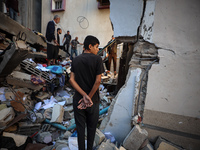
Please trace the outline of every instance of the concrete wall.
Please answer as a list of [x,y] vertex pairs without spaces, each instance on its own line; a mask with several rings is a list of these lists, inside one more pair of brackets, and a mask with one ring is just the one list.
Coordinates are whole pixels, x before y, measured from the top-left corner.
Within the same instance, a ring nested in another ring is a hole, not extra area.
[[[199,36],[200,32],[199,28],[200,24],[200,1],[196,0],[186,1],[188,0],[175,0],[177,1],[169,0],[168,1],[162,0],[157,0],[154,15],[154,24],[151,38],[152,42],[162,48],[158,50],[160,59],[159,64],[153,65],[149,73],[145,106],[143,123],[146,125],[146,129],[149,133],[150,140],[154,140],[159,135],[187,149],[192,150],[199,149],[200,143],[199,141],[200,137],[200,104],[199,100],[200,94],[200,51],[200,43]],[[169,49],[173,50],[177,54],[173,54]]]
[[143,1],[141,0],[122,0],[124,1],[118,0],[110,0],[110,9],[112,10],[110,14],[110,17],[113,25],[114,31],[114,35],[115,37],[122,36],[127,36],[131,37],[137,35],[137,29],[140,23],[140,20],[143,8]]
[[[90,34],[96,36],[100,41],[100,46],[102,47],[106,45],[109,40],[110,40],[113,33],[110,20],[109,17],[110,13],[110,9],[98,9],[97,5],[98,5],[97,1],[95,0],[80,0],[82,1],[66,0],[66,2],[65,11],[57,12],[51,12],[51,0],[43,0],[42,3],[42,32],[45,36],[46,32],[46,28],[48,21],[52,20],[54,15],[58,14],[61,18],[61,20],[58,26],[58,27],[62,28],[66,33],[69,29],[73,39],[77,36],[79,37],[78,41],[82,43],[85,37]],[[81,22],[79,23],[77,20],[79,16],[82,16],[86,18]],[[82,46],[78,46],[79,54],[82,52]],[[62,40],[65,33],[63,32],[61,35],[61,40]],[[82,28],[87,28],[85,29]]]
[[[149,79],[148,83],[145,109],[147,109],[181,115],[200,118],[200,104],[199,100],[200,94],[200,67],[200,43],[199,36],[200,32],[199,28],[200,24],[200,1],[196,0],[189,1],[185,0],[179,0],[175,1],[171,0],[167,1],[163,0],[157,0],[156,5],[154,23],[154,27],[153,38],[152,42],[164,49],[159,50],[160,64],[156,65],[153,65],[149,73]],[[169,51],[164,50],[166,49],[171,49],[175,51],[176,55]]]
[[[136,36],[138,33],[137,28],[140,28],[139,33],[145,41],[151,42],[155,44],[159,47],[158,52],[160,59],[158,64],[154,64],[149,71],[145,104],[143,119],[144,126],[149,133],[149,138],[155,140],[158,135],[160,135],[169,140],[188,149],[195,149],[199,148],[200,130],[200,104],[199,100],[200,94],[200,40],[199,36],[200,32],[199,28],[200,26],[200,1],[194,0],[189,1],[187,0],[147,0],[144,8],[142,4],[143,1],[135,0],[132,1],[126,0],[129,5],[127,5],[127,10],[129,10],[131,6],[135,13],[133,16],[132,11],[124,11],[123,12],[125,3],[120,1],[111,0],[111,18],[114,29],[114,35],[121,36],[128,38],[131,36]],[[142,24],[138,23],[142,17]],[[144,16],[142,16],[142,10],[144,10]],[[134,21],[136,25],[133,25]],[[174,138],[175,136],[180,138]]]

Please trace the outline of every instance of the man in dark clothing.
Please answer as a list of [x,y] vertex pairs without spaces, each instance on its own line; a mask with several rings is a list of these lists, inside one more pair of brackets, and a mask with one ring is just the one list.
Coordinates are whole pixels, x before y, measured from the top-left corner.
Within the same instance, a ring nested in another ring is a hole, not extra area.
[[60,17],[57,15],[55,15],[53,20],[48,22],[46,31],[47,47],[47,60],[48,58],[47,62],[48,61],[47,65],[49,66],[52,59],[53,59],[53,64],[55,64],[55,60],[57,59],[58,51],[57,45],[58,47],[59,45],[55,37],[55,29],[56,23],[57,25],[60,21]]
[[74,52],[76,57],[77,55],[77,44],[84,45],[78,41],[78,37],[75,38],[75,39],[71,41],[71,57],[70,57],[72,61],[73,57]]
[[[112,59],[113,59],[114,71],[115,76],[117,74],[116,69],[117,54],[117,42],[115,41],[112,45],[108,47],[108,51],[109,55],[108,60],[108,74],[110,72],[111,64]],[[108,43],[115,39],[113,35],[111,41],[108,42]]]
[[101,80],[101,75],[104,71],[101,57],[97,55],[99,43],[99,41],[96,37],[92,36],[87,36],[84,41],[84,49],[85,47],[84,53],[74,58],[72,65],[71,71],[70,80],[71,85],[76,89],[75,94],[73,98],[73,104],[75,119],[76,126],[77,128],[78,138],[78,142],[79,150],[84,150],[85,148],[85,122],[87,125],[87,150],[92,150],[93,146],[94,139],[96,131],[96,127],[98,122],[99,116],[99,90],[98,90]]
[[[65,34],[62,42],[64,42],[63,46],[63,50],[70,56],[69,51],[69,47],[71,39],[70,31],[68,29],[67,34]],[[64,41],[65,39],[65,43]]]
[[16,21],[17,17],[16,19],[17,15],[19,16],[18,4],[18,0],[6,0],[6,4],[7,12],[9,12],[10,17],[14,20]]
[[61,28],[57,28],[57,40],[59,47],[60,45],[60,36],[58,35],[62,34],[62,32]]

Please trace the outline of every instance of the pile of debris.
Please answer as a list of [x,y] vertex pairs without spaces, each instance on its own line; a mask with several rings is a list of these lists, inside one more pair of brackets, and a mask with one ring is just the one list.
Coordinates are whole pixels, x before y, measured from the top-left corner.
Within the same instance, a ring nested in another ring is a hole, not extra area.
[[[37,149],[48,150],[52,149],[59,150],[78,150],[76,125],[74,120],[73,101],[74,90],[68,83],[71,65],[71,62],[69,58],[63,57],[67,55],[63,51],[58,62],[58,65],[46,66],[46,54],[42,52],[41,53],[35,52],[38,47],[38,43],[44,44],[44,42],[38,42],[39,37],[29,38],[36,35],[31,33],[19,25],[18,26],[23,32],[17,32],[17,29],[11,33],[12,29],[9,30],[5,29],[0,29],[0,104],[0,148],[7,149],[33,150]],[[136,149],[147,150],[178,149],[182,150],[183,149],[160,137],[158,139],[155,143],[150,143],[147,138],[148,134],[146,130],[142,129],[142,119],[140,115],[134,116],[132,120],[130,114],[128,123],[130,122],[128,131],[130,131],[123,140],[122,142],[119,142],[113,134],[111,128],[116,125],[110,121],[106,132],[103,127],[106,119],[108,123],[110,113],[106,113],[116,105],[120,105],[122,110],[122,105],[116,100],[117,95],[115,95],[118,75],[114,75],[111,71],[109,74],[102,74],[102,83],[99,88],[100,92],[100,115],[95,137],[94,148],[100,150],[138,150]],[[141,74],[139,68],[136,71],[132,70],[132,74]],[[132,83],[126,87],[132,90]],[[127,94],[127,89],[125,89],[123,94]],[[127,108],[123,107],[124,111],[128,112]],[[120,122],[120,126],[123,124],[128,122]],[[120,129],[114,132],[120,133]],[[11,35],[14,33],[18,33],[18,35]],[[2,19],[6,20],[6,16]],[[140,75],[138,75],[138,83],[139,79]]]
[[[72,106],[73,101],[74,89],[68,83],[71,65],[71,59],[62,56],[58,65],[46,66],[46,54],[41,52],[39,55],[33,52],[34,48],[27,44],[25,40],[15,39],[11,40],[6,38],[6,34],[1,33],[0,45],[1,53],[0,55],[1,59],[0,75],[1,79],[0,96],[0,130],[1,134],[0,141],[0,148],[15,149],[50,149],[53,147],[56,149],[74,149],[73,147],[77,148],[77,138],[76,127],[74,118],[73,105]],[[102,121],[115,95],[110,94],[103,84],[100,85],[100,95],[101,99],[100,108],[100,114],[99,123]],[[105,136],[101,131],[97,129],[97,134],[95,140],[95,145],[98,146],[103,140]],[[28,57],[30,56],[35,56],[32,58]],[[40,59],[36,57],[40,55]]]

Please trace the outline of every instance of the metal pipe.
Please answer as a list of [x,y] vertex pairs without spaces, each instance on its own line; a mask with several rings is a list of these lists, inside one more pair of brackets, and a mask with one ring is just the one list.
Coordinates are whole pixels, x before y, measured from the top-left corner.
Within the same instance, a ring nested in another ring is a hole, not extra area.
[[[76,128],[76,124],[74,124],[71,126],[67,128],[64,126],[60,124],[56,123],[51,123],[50,120],[46,119],[45,119],[44,123],[45,122],[52,125],[53,126],[62,130],[64,130],[68,131],[73,129]],[[107,107],[103,109],[99,112],[99,115],[101,115],[107,112],[110,106]]]

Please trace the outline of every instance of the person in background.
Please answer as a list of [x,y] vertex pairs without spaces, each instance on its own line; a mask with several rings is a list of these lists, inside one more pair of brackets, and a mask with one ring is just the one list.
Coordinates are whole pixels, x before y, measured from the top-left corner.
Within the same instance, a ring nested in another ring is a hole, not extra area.
[[57,15],[55,15],[53,20],[48,22],[46,30],[46,34],[47,46],[47,65],[49,66],[52,59],[53,59],[53,65],[55,65],[55,61],[57,58],[58,54],[58,50],[57,46],[59,46],[59,45],[55,37],[55,29],[56,23],[57,25],[60,21],[60,17]]
[[78,41],[78,37],[74,37],[76,38],[72,40],[71,43],[71,56],[70,58],[72,61],[73,57],[74,52],[76,57],[77,55],[77,44],[84,45]]
[[85,150],[85,125],[87,125],[87,150],[92,150],[93,148],[94,139],[96,131],[96,129],[99,117],[99,104],[100,100],[99,95],[99,86],[101,82],[101,75],[104,71],[101,57],[97,55],[99,43],[99,41],[96,37],[92,36],[87,36],[84,41],[84,53],[74,58],[73,62],[72,60],[70,79],[69,81],[72,86],[73,86],[75,90],[75,94],[73,97],[73,105],[75,120],[78,136],[78,149],[81,150]]
[[19,16],[18,4],[18,0],[6,0],[6,4],[7,12],[9,12],[9,16],[14,20],[16,21],[17,19],[17,14]]
[[[68,29],[67,34],[65,34],[62,42],[64,42],[63,46],[63,50],[69,55],[67,56],[70,56],[69,49],[69,47],[71,39],[70,31]],[[65,39],[65,43],[64,41]]]
[[[57,47],[58,51],[57,49],[59,55],[59,49],[63,49],[63,46],[60,46],[60,34],[62,34],[62,29],[61,28],[57,28],[57,38],[58,46]],[[55,62],[57,65],[59,60],[60,62],[60,59],[58,55],[57,58]]]
[[[117,42],[115,41],[114,43],[107,48],[108,54],[109,52],[108,61],[108,69],[107,73],[109,73],[111,68],[111,62],[113,58],[114,72],[115,76],[117,74],[116,69],[117,54]],[[113,35],[112,38],[108,43],[115,39],[115,38]]]
[[60,48],[60,36],[58,35],[62,34],[62,32],[61,28],[57,28],[57,41]]

